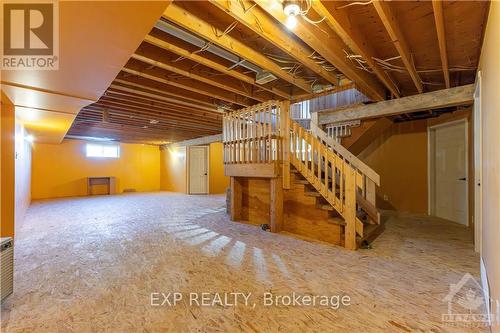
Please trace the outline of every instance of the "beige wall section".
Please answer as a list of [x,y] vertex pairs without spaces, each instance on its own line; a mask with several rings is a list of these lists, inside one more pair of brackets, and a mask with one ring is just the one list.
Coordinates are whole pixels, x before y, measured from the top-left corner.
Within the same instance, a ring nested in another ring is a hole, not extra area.
[[177,147],[173,148],[166,148],[161,150],[160,175],[160,190],[184,193],[187,193],[187,183],[186,166],[187,162],[186,153],[186,147]]
[[116,176],[116,189],[118,194],[128,189],[133,189],[137,191],[156,191],[160,189],[160,152],[157,146],[137,144],[120,144],[120,158],[114,159],[109,158],[102,159],[86,157],[85,149],[87,142],[79,140],[65,140],[60,144],[35,144],[33,148],[32,193],[34,199],[87,195],[86,178],[90,176]]
[[28,135],[23,125],[16,119],[15,142],[15,229],[17,230],[22,224],[22,222],[31,202],[31,173],[32,151],[32,144],[26,139]]
[[0,215],[1,219],[0,226],[0,233],[2,237],[7,236],[14,237],[14,226],[15,212],[14,208],[15,196],[15,141],[15,114],[14,107],[6,95],[2,91],[1,98],[0,123],[1,133],[0,148],[1,146],[0,177],[0,191],[1,195],[0,200]]
[[[500,303],[500,262],[499,258],[500,250],[500,150],[500,58],[499,42],[500,38],[500,2],[491,2],[480,63],[480,67],[482,79],[481,88],[482,132],[482,183],[481,181],[483,203],[482,212],[482,245],[481,254],[485,265],[490,287],[490,297]],[[493,332],[500,332],[500,326],[493,326]],[[499,308],[493,307],[493,314]]]
[[[468,179],[472,179],[473,171],[472,131],[471,114],[470,109],[442,115],[437,118],[430,118],[426,120],[411,121],[393,124],[361,152],[358,157],[375,170],[381,176],[381,185],[377,192],[377,207],[384,209],[389,209],[407,212],[428,214],[428,127],[465,118],[468,120],[469,140],[468,146],[469,166]],[[473,191],[472,184],[470,181],[469,192],[469,221],[472,221],[473,205]],[[384,195],[387,195],[387,201],[384,200]]]
[[[377,192],[377,204],[379,208],[418,213],[427,213],[427,121],[421,120],[394,124],[360,153],[358,157],[380,174],[381,186]],[[387,195],[388,200],[384,201],[384,195]]]
[[210,143],[210,147],[209,170],[209,184],[210,194],[216,194],[225,193],[229,185],[230,178],[224,175],[223,150],[223,144],[220,142]]
[[[161,150],[161,190],[176,192],[187,193],[187,165],[188,161],[187,152],[188,147],[170,147]],[[209,144],[209,194],[216,194],[225,193],[229,183],[229,177],[224,176],[223,151],[223,145],[219,142]]]

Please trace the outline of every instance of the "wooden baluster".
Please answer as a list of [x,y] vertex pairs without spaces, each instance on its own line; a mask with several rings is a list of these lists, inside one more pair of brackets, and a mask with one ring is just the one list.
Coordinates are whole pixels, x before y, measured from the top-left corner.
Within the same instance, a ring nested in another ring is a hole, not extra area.
[[344,229],[345,233],[345,249],[356,250],[356,193],[355,195],[356,187],[356,179],[355,170],[351,166],[344,162],[345,186],[345,207],[343,216],[345,220],[346,224]]
[[267,146],[268,150],[267,149],[268,154],[267,157],[267,161],[268,163],[272,162],[272,107],[270,106],[267,107],[268,119],[268,142]]

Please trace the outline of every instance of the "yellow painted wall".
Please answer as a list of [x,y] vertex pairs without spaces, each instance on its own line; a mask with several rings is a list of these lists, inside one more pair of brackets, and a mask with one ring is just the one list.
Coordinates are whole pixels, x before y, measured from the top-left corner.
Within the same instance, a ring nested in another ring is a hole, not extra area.
[[225,193],[229,185],[229,177],[224,176],[223,151],[223,144],[219,142],[211,143],[209,148],[210,152],[210,156],[209,161],[210,161],[209,182],[210,194],[216,194]]
[[[481,88],[482,134],[482,179],[481,183],[483,203],[482,208],[482,238],[481,255],[485,265],[490,288],[490,297],[500,303],[500,262],[499,258],[500,250],[500,131],[500,51],[499,43],[500,39],[500,2],[491,1],[490,8],[480,61],[480,67],[482,79]],[[500,325],[494,325],[492,331],[498,333],[500,329]],[[492,314],[500,310],[493,304]]]
[[[380,174],[381,185],[377,192],[377,206],[384,209],[391,209],[401,211],[427,214],[427,122],[423,120],[394,124],[360,153],[358,157]],[[389,200],[383,201],[385,194]]]
[[186,193],[187,189],[186,176],[186,147],[179,147],[177,148],[168,148],[161,150],[161,160],[160,170],[161,184],[160,186],[161,190],[176,192]]
[[148,191],[155,191],[160,189],[160,152],[158,147],[149,145],[120,143],[120,159],[110,159],[86,158],[85,147],[87,142],[78,140],[65,140],[60,144],[35,144],[33,149],[32,192],[33,199],[75,196],[82,196],[87,194],[86,177],[93,176],[116,176],[116,189],[118,194],[127,189],[134,189],[139,192]]
[[[187,193],[187,180],[188,160],[187,155],[188,147],[178,147],[174,148],[167,148],[161,151],[161,189],[167,191]],[[225,193],[229,183],[229,177],[224,176],[223,151],[223,145],[219,142],[209,144],[209,194],[216,194]]]
[[0,123],[1,134],[0,147],[1,151],[0,170],[0,219],[0,233],[2,237],[10,236],[14,237],[15,201],[15,117],[14,106],[2,91],[1,98]]

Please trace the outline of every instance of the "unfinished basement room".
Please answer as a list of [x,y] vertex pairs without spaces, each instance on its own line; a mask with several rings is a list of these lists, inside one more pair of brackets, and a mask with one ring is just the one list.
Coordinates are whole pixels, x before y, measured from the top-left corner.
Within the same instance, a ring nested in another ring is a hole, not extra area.
[[465,332],[500,333],[500,1],[292,0],[237,0],[109,1],[2,0],[0,163],[1,333],[306,332]]

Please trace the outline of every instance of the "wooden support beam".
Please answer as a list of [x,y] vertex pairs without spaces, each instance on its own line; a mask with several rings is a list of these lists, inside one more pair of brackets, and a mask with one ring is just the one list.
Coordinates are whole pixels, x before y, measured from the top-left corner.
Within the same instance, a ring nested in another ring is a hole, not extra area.
[[[346,44],[333,32],[327,36],[324,31],[318,27],[310,24],[299,18],[297,25],[293,32],[307,44],[351,80],[355,82],[359,89],[369,97],[376,101],[385,100],[386,96],[384,87],[369,73],[357,68],[352,62],[348,60],[343,50],[348,48]],[[254,0],[258,5],[283,25],[286,25],[286,17],[281,6],[276,6],[275,2],[267,0]]]
[[150,80],[158,82],[203,95],[219,99],[231,103],[247,107],[253,104],[243,100],[243,99],[210,86],[193,80],[183,80],[169,79],[165,74],[156,69],[145,69],[139,65],[130,63],[130,61],[121,71]]
[[230,203],[231,207],[230,212],[231,220],[236,221],[241,220],[242,214],[242,185],[240,180],[236,177],[230,177]]
[[361,32],[353,27],[345,11],[336,9],[337,3],[335,2],[329,2],[334,5],[327,9],[323,3],[319,0],[312,0],[312,8],[320,15],[325,18],[327,23],[333,31],[335,31],[349,47],[363,58],[379,79],[394,96],[400,98],[400,93],[397,87],[389,76],[373,58],[375,55],[375,50],[374,50]]
[[469,104],[473,103],[474,84],[450,88],[417,95],[408,96],[397,99],[343,109],[339,111],[329,110],[324,110],[319,113],[319,124],[323,125],[336,122],[359,119],[380,117],[435,109]]
[[215,142],[221,142],[222,140],[222,134],[216,134],[214,135],[206,136],[198,138],[187,140],[182,141],[170,144],[163,146],[163,148],[173,148],[189,146],[198,145],[206,145]]
[[446,88],[450,88],[450,80],[448,64],[447,48],[446,43],[446,38],[444,22],[443,9],[443,5],[442,1],[437,0],[433,0],[432,2],[435,21],[438,40],[441,60],[444,78]]
[[415,68],[409,47],[408,46],[400,28],[396,17],[387,1],[380,0],[376,0],[372,2],[382,22],[402,60],[417,89],[419,93],[423,93],[423,87],[421,79]]
[[227,34],[223,35],[222,32],[218,32],[212,25],[197,17],[181,7],[175,4],[171,4],[163,14],[166,19],[184,28],[197,34],[208,41],[233,53],[239,57],[247,60],[253,63],[263,69],[271,72],[278,77],[294,85],[307,92],[313,92],[309,83],[302,79],[295,77],[289,73],[281,69],[279,65],[260,53],[249,47],[237,39]]
[[241,96],[247,97],[260,102],[264,102],[272,99],[275,97],[268,93],[262,94],[256,93],[251,85],[233,80],[224,76],[219,76],[207,74],[207,73],[182,62],[177,62],[175,65],[165,57],[160,54],[154,55],[151,49],[154,46],[150,46],[150,48],[142,47],[137,50],[135,54],[132,55],[132,58],[153,66],[199,81]]
[[147,35],[144,41],[185,58],[201,64],[246,83],[254,85],[260,89],[265,90],[283,98],[288,99],[292,98],[290,94],[279,89],[271,87],[271,88],[256,83],[254,78],[239,72],[233,69],[230,69],[222,64],[208,57],[205,57],[181,47],[172,42],[168,42],[155,36]]
[[281,231],[283,227],[283,186],[281,177],[270,178],[270,222],[271,232],[277,233]]
[[315,62],[310,56],[314,51],[297,41],[293,39],[270,17],[259,7],[251,7],[255,5],[248,0],[209,0],[213,5],[227,13],[236,20],[251,30],[256,34],[301,63],[306,67],[332,84],[338,87],[339,83],[338,78],[331,72],[326,71],[323,67]]

